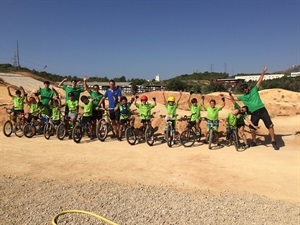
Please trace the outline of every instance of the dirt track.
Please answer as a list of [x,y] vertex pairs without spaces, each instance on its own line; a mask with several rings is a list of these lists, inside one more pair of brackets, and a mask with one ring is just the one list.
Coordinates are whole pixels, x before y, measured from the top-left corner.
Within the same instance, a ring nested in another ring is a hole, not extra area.
[[[229,193],[241,195],[252,194],[259,196],[264,196],[268,199],[281,200],[287,204],[299,204],[300,200],[299,192],[300,170],[299,151],[300,139],[299,134],[300,128],[299,124],[300,116],[276,117],[272,119],[276,126],[277,140],[281,147],[280,151],[274,151],[269,144],[266,129],[262,128],[259,135],[261,145],[242,152],[236,152],[233,147],[225,147],[215,150],[208,150],[207,146],[199,144],[188,149],[178,145],[168,149],[166,144],[157,143],[152,148],[143,143],[130,147],[125,141],[119,142],[109,139],[105,142],[84,140],[79,145],[70,140],[59,141],[55,138],[51,138],[48,142],[44,137],[35,137],[31,139],[13,137],[5,138],[1,130],[0,137],[0,176],[1,190],[11,193],[5,183],[11,183],[15,193],[22,189],[22,183],[24,179],[34,184],[39,185],[44,182],[54,182],[58,185],[84,184],[88,185],[95,182],[113,182],[119,185],[133,185],[140,184],[150,187],[167,187],[171,190],[179,190],[183,193],[192,193],[196,191],[209,191],[217,195],[225,191]],[[0,91],[0,103],[10,101],[6,94],[6,89],[2,87]],[[1,217],[10,212],[6,208],[2,208]],[[155,122],[161,132],[162,121]],[[11,196],[1,196],[2,200],[6,202]],[[159,105],[156,110],[163,111],[163,106]],[[54,216],[43,212],[43,217]],[[86,206],[88,206],[92,199],[87,199]],[[275,222],[271,224],[281,224],[282,220]],[[118,221],[122,224],[126,224],[126,221]],[[297,221],[298,216],[294,218],[293,222]],[[186,111],[178,111],[183,115]],[[52,210],[62,210],[58,207]]]

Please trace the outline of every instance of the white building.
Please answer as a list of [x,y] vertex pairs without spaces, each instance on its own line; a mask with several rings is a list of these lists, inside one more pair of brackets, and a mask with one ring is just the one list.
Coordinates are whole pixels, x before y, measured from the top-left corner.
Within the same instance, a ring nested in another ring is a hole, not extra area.
[[295,77],[300,76],[300,72],[292,72],[290,76],[291,77]]
[[[260,76],[261,75],[239,75],[234,77],[236,78],[234,79],[244,79],[246,83],[247,82],[251,80],[254,81],[258,81],[258,80]],[[284,74],[266,74],[268,75],[264,75],[264,80],[268,80],[280,78],[284,76]]]
[[158,73],[155,77],[155,81],[160,81],[160,75]]

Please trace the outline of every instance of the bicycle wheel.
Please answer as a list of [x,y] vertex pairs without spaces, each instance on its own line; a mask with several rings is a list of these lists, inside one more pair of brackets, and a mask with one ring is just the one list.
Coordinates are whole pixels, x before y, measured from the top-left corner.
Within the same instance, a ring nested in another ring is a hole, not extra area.
[[147,126],[145,130],[145,139],[148,145],[151,146],[154,144],[154,131],[152,126]]
[[208,148],[211,149],[212,149],[212,144],[214,136],[214,132],[213,128],[210,128],[209,133],[209,143]]
[[66,135],[67,131],[66,126],[64,123],[61,123],[57,126],[56,135],[59,140],[63,140]]
[[180,138],[180,143],[185,147],[189,147],[193,146],[194,142],[195,142],[196,136],[194,132],[192,130],[188,129],[186,130],[185,130],[181,133]]
[[173,143],[173,137],[172,133],[173,133],[171,125],[170,127],[169,125],[166,131],[167,145],[170,147],[172,147]]
[[100,141],[104,141],[106,139],[108,132],[108,125],[105,119],[103,119],[99,120],[99,121],[96,128],[96,135]]
[[28,138],[32,138],[36,133],[36,127],[33,125],[29,123],[30,124],[26,124],[23,131],[25,136]]
[[52,124],[48,123],[47,122],[44,126],[44,131],[43,129],[44,137],[47,139],[49,139],[53,133],[54,132],[54,128]]
[[82,126],[80,124],[76,124],[72,131],[72,137],[74,142],[79,143],[81,140],[83,135]]
[[15,125],[15,135],[20,138],[21,137],[25,134],[24,133],[23,131],[26,124],[26,123],[22,121],[18,121]]
[[136,142],[137,138],[135,133],[134,128],[128,127],[130,128],[126,128],[125,133],[125,137],[127,141],[130,145],[134,145]]
[[13,126],[12,122],[8,120],[8,121],[5,122],[3,128],[3,132],[6,137],[8,137],[12,134],[13,130]]
[[232,136],[232,140],[235,147],[236,151],[239,151],[239,141],[238,136],[236,130],[233,130],[231,136]]

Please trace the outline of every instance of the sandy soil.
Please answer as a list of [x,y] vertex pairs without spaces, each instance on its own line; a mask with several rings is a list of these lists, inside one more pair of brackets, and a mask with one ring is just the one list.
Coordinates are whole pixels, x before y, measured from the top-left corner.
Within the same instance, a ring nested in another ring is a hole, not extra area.
[[[18,138],[13,135],[9,138],[4,136],[1,127],[0,138],[0,181],[4,177],[20,178],[25,177],[41,181],[54,180],[58,183],[79,182],[88,182],[92,180],[107,180],[119,183],[140,183],[151,186],[172,186],[183,191],[208,190],[218,193],[227,190],[234,193],[252,193],[274,199],[297,203],[300,203],[300,159],[299,154],[300,136],[299,93],[277,89],[262,92],[262,98],[273,117],[280,151],[274,151],[270,144],[266,129],[262,126],[258,134],[260,145],[249,149],[243,152],[236,152],[233,147],[224,147],[209,151],[206,145],[197,144],[189,149],[179,145],[168,148],[166,144],[156,143],[151,148],[144,142],[131,147],[126,141],[118,142],[109,137],[105,142],[91,141],[84,137],[79,145],[69,140],[60,141],[53,137],[49,141],[40,135],[29,139],[24,137]],[[9,106],[10,100],[7,94],[6,87],[0,86],[0,122],[4,122],[4,106]],[[183,115],[187,114],[185,102],[189,95],[185,94],[182,98],[179,114]],[[156,117],[153,124],[158,128],[158,134],[163,130],[163,120]],[[155,110],[160,114],[165,113],[163,105],[159,104]],[[150,93],[149,97],[156,96],[159,103],[163,102],[159,93]],[[221,113],[222,118],[229,110],[231,103]],[[178,122],[180,132],[185,127],[184,122]],[[213,97],[219,100],[218,93],[207,98]],[[177,93],[166,93],[167,96],[171,94],[178,98]],[[221,131],[225,128],[221,124]]]

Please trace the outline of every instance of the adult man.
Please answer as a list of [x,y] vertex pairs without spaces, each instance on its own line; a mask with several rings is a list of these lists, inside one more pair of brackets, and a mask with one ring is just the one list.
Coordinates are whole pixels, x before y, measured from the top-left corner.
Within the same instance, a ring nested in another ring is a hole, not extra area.
[[121,94],[121,90],[117,87],[115,86],[115,82],[114,80],[110,80],[109,83],[110,88],[106,90],[106,91],[98,106],[100,107],[100,106],[104,101],[107,97],[109,105],[109,109],[110,117],[112,121],[112,124],[115,134],[118,134],[119,126],[120,112],[119,110],[115,111],[114,110],[114,109],[119,101],[120,101]]
[[[237,100],[241,101],[248,107],[251,114],[251,121],[253,125],[258,126],[258,123],[260,119],[262,119],[266,127],[269,131],[270,136],[272,145],[275,150],[279,150],[279,148],[275,140],[274,124],[272,122],[268,112],[262,102],[259,94],[258,91],[261,85],[266,71],[267,71],[267,67],[264,67],[259,79],[254,87],[250,90],[248,84],[243,84],[241,88],[244,93],[244,94],[238,97]],[[251,144],[252,146],[256,146],[256,129],[251,126],[250,125],[251,131],[251,133],[253,141]]]
[[36,93],[36,95],[40,95],[40,98],[42,103],[45,108],[47,108],[46,112],[51,112],[49,104],[50,100],[53,98],[54,94],[57,96],[59,96],[58,95],[57,91],[53,88],[52,89],[48,86],[50,86],[50,82],[48,81],[44,81],[44,88],[40,88]]
[[[66,97],[65,101],[66,103],[69,99],[69,94],[71,91],[74,95],[74,99],[78,101],[79,101],[80,93],[84,92],[84,88],[82,87],[77,87],[77,81],[73,79],[71,82],[71,86],[63,85],[67,78],[66,78],[60,82],[58,86],[59,87],[61,87],[66,93]],[[65,110],[66,115],[67,115],[69,110],[68,109],[67,104]]]

